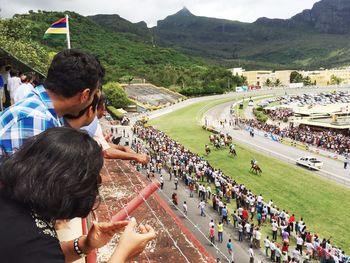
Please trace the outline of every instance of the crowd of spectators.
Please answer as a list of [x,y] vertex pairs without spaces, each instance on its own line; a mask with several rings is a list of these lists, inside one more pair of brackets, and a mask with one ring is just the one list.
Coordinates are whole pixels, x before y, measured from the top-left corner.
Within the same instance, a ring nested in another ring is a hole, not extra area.
[[251,128],[257,129],[265,132],[280,136],[281,139],[286,138],[306,144],[310,146],[314,146],[340,154],[345,155],[349,152],[350,148],[350,137],[343,134],[332,131],[316,131],[307,126],[291,127],[285,128],[281,128],[277,125],[269,124],[253,119],[247,120],[241,120],[241,123]]
[[[196,194],[207,203],[211,199],[213,209],[217,212],[222,222],[229,223],[227,219],[228,211],[228,204],[235,202],[236,209],[231,213],[233,225],[239,235],[239,241],[246,239],[256,248],[260,248],[262,240],[261,227],[271,225],[272,238],[265,253],[271,252],[269,256],[273,261],[282,262],[300,262],[302,253],[307,253],[308,258],[320,258],[321,262],[330,262],[331,257],[336,262],[348,262],[343,250],[332,246],[330,240],[322,239],[315,233],[310,232],[302,218],[297,222],[295,215],[277,207],[272,200],[265,202],[262,194],[256,195],[243,184],[239,184],[232,178],[226,175],[220,170],[213,167],[201,157],[191,152],[175,141],[170,138],[163,132],[151,127],[145,127],[141,123],[134,125],[134,132],[138,138],[134,140],[132,145],[138,152],[142,151],[145,143],[151,157],[151,161],[147,170],[149,176],[155,173],[161,174],[163,167],[169,174],[171,178],[176,178],[175,182],[181,180],[188,186],[191,198]],[[290,238],[293,234],[296,238],[298,246],[293,250],[289,248]],[[281,237],[283,243],[277,244],[277,234]],[[141,169],[139,164],[136,169]]]
[[293,111],[291,109],[285,108],[279,108],[277,109],[268,111],[269,118],[274,121],[284,121],[288,120],[289,117],[293,116]]
[[40,84],[40,77],[37,73],[33,72],[21,72],[15,69],[13,69],[11,65],[7,65],[0,67],[0,109],[3,110],[3,108],[11,105],[26,97],[30,92],[34,90],[34,88]]

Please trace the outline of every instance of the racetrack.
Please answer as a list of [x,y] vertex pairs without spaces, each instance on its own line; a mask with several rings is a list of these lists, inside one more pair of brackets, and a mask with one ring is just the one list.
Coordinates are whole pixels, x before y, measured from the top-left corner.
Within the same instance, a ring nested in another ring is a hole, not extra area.
[[[320,171],[314,171],[314,173],[318,175],[334,181],[346,187],[350,187],[350,170],[343,170],[343,162],[305,151],[298,148],[279,143],[265,137],[263,133],[256,132],[256,135],[253,139],[246,130],[235,130],[227,125],[224,128],[220,126],[217,120],[225,119],[229,120],[230,118],[229,108],[232,103],[224,103],[226,104],[219,105],[209,110],[205,115],[211,122],[210,124],[229,134],[238,142],[250,148],[263,152],[267,155],[292,164],[296,164],[296,159],[303,156],[315,156],[325,164]],[[251,116],[252,108],[247,107],[245,112],[246,116]]]
[[[229,157],[226,150],[213,150],[211,155],[206,157],[212,165],[223,170],[227,174],[236,179],[239,183],[243,183],[257,194],[262,192],[267,200],[272,198],[278,206],[293,212],[298,216],[303,216],[311,230],[321,234],[326,237],[332,235],[338,245],[345,247],[350,244],[347,238],[346,227],[350,222],[346,211],[350,210],[350,194],[349,190],[335,184],[331,181],[317,178],[318,175],[293,165],[287,165],[275,158],[269,158],[270,153],[265,152],[273,144],[283,147],[281,145],[269,141],[259,149],[254,145],[247,146],[242,143],[238,145],[238,158]],[[212,108],[217,108],[220,115],[221,113],[220,107],[228,107],[241,94],[231,94],[228,98],[212,101],[210,98],[199,103],[195,101],[184,106],[185,108],[175,111],[170,109],[170,113],[150,122],[165,132],[195,153],[204,155],[204,144],[208,143],[208,137],[209,133],[200,128],[200,116]],[[256,156],[262,166],[263,176],[259,177],[253,176],[249,173],[249,159]],[[242,131],[237,138],[244,142],[250,141]],[[306,91],[298,90],[301,94]],[[261,91],[258,95],[263,95]],[[158,116],[162,115],[156,112]],[[285,161],[280,157],[279,159]]]

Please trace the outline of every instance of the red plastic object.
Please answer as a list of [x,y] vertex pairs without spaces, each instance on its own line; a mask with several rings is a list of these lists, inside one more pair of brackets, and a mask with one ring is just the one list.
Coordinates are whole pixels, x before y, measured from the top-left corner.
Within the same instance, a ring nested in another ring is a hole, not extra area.
[[141,191],[140,191],[138,195],[133,199],[123,208],[115,215],[112,217],[111,221],[114,222],[125,220],[128,216],[129,215],[150,196],[160,187],[160,182],[157,180],[155,180]]

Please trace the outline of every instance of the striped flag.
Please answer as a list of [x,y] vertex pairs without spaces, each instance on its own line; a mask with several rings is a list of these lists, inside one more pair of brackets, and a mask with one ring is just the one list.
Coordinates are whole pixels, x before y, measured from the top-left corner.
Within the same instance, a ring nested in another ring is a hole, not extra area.
[[65,17],[53,23],[46,31],[43,37],[43,39],[66,39],[69,31],[68,30],[68,25],[67,27],[68,21],[67,17]]

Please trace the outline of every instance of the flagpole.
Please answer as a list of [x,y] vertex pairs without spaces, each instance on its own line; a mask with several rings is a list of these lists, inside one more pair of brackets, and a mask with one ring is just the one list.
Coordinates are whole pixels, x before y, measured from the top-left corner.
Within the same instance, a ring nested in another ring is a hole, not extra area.
[[67,41],[67,48],[69,49],[71,48],[70,37],[69,22],[69,16],[67,15],[65,15],[66,19],[67,33],[67,39],[66,37]]

